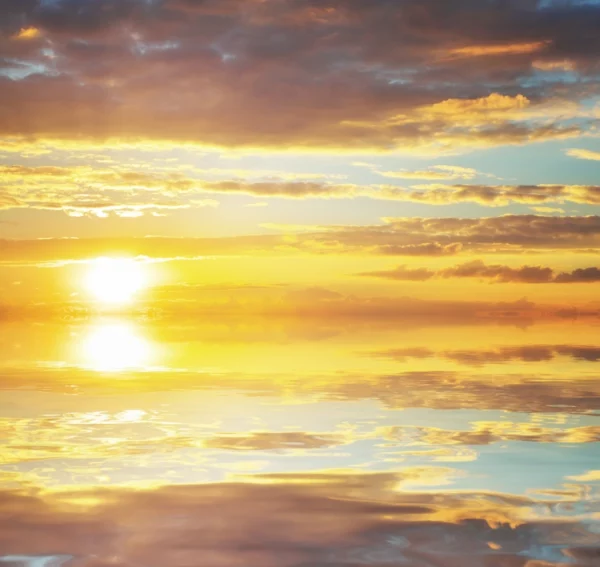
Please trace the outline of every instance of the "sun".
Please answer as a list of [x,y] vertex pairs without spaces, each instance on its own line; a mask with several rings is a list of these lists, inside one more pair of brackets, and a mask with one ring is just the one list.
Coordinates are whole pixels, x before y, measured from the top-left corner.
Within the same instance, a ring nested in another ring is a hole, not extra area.
[[128,303],[146,285],[146,278],[141,264],[135,260],[124,258],[98,258],[91,263],[85,283],[88,290],[96,299],[104,303],[117,304]]

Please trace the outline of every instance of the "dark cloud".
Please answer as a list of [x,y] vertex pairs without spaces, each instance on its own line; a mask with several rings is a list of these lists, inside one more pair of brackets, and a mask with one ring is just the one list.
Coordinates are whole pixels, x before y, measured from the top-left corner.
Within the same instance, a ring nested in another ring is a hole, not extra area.
[[6,29],[10,30],[19,29],[18,26],[25,26],[27,22],[27,17],[31,15],[39,3],[39,0],[0,0],[0,30]]
[[600,361],[600,347],[569,345],[518,345],[489,349],[470,349],[439,351],[435,351],[426,347],[418,348],[400,348],[374,352],[369,354],[401,361],[414,358],[419,359],[425,359],[433,357],[439,357],[468,366],[479,366],[487,364],[509,363],[514,361],[529,362],[548,362],[559,356],[569,357],[579,361],[596,362]]
[[210,255],[233,255],[260,251],[273,253],[307,251],[319,254],[363,253],[372,254],[418,256],[441,256],[473,251],[490,252],[517,252],[530,250],[579,249],[596,249],[600,244],[600,216],[576,217],[551,217],[531,215],[506,215],[498,217],[476,218],[387,218],[382,225],[362,226],[316,226],[300,234],[259,235],[215,238],[133,238],[6,240],[0,241],[0,260],[18,262],[68,260],[78,260],[113,254],[157,258],[180,258]]
[[600,268],[596,267],[577,269],[569,273],[561,273],[556,276],[555,281],[557,283],[591,283],[600,281]]
[[[593,534],[560,512],[578,500],[574,490],[558,501],[497,494],[402,491],[397,489],[404,483],[443,483],[457,473],[451,469],[422,467],[392,473],[364,474],[352,471],[262,475],[221,484],[166,486],[153,489],[101,488],[47,492],[34,488],[0,492],[0,508],[3,520],[0,526],[0,549],[4,557],[19,565],[26,564],[80,565],[88,567],[171,566],[241,567],[248,564],[269,567],[343,567],[356,564],[473,567],[483,564],[490,567],[521,566],[538,558],[563,557],[567,549],[577,567],[593,566]],[[553,519],[521,519],[541,506]]]
[[553,271],[551,268],[536,266],[522,266],[518,268],[512,268],[508,266],[498,265],[487,265],[482,261],[475,260],[452,268],[445,269],[440,272],[441,276],[445,278],[482,278],[504,283],[548,283],[553,281]]
[[[530,3],[453,0],[302,1],[174,0],[63,0],[50,3],[4,1],[0,6],[0,20],[5,25],[0,51],[27,63],[29,71],[0,78],[0,133],[4,136],[77,140],[128,138],[185,141],[224,146],[394,149],[398,146],[433,151],[569,137],[590,130],[596,118],[579,103],[597,94],[600,10],[597,4],[537,7]],[[38,34],[18,36],[26,28],[38,29]],[[571,81],[566,72],[583,80]]]
[[591,283],[600,281],[600,269],[595,267],[574,270],[570,272],[557,273],[552,268],[537,266],[523,266],[516,268],[504,265],[486,265],[482,260],[475,260],[460,265],[435,271],[425,268],[409,268],[403,265],[391,270],[365,272],[357,275],[402,281],[425,281],[434,278],[477,278],[499,283],[530,283],[534,284],[549,283]]
[[105,31],[118,24],[128,22],[133,23],[133,16],[144,17],[143,6],[151,3],[138,0],[58,0],[40,5],[31,15],[31,23],[44,29],[51,33],[66,34],[70,36],[90,36],[96,33]]
[[[389,247],[399,247],[435,242],[441,246],[452,245],[462,245],[465,251],[483,249],[487,252],[499,250],[516,252],[521,249],[568,249],[585,247],[585,243],[600,244],[600,216],[576,217],[552,217],[532,215],[505,215],[496,217],[468,218],[387,218],[383,225],[365,226],[334,227],[326,232],[302,235],[297,237],[299,241],[310,242],[333,248],[335,244],[342,248],[367,247],[371,246],[374,250],[390,250]],[[400,247],[392,250],[403,251]]]

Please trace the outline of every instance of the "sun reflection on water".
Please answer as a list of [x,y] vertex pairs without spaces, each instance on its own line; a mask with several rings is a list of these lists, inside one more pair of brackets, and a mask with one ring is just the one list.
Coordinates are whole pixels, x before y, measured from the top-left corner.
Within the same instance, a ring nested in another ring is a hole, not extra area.
[[139,334],[133,325],[126,322],[110,322],[95,326],[85,338],[82,347],[82,352],[86,366],[96,371],[117,372],[126,370],[146,368],[149,364],[151,359],[151,349],[149,341]]

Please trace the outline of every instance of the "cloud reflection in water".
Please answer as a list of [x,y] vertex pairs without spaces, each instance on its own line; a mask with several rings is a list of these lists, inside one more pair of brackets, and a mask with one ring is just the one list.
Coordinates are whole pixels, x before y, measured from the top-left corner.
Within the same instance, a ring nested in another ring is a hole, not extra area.
[[[555,327],[533,326],[521,338],[505,327],[489,327],[493,341],[477,328],[415,330],[360,328],[298,333],[283,327],[172,326],[113,319],[79,325],[16,327],[11,335],[32,347],[19,356],[4,357],[0,427],[0,552],[3,562],[12,566],[114,566],[317,567],[321,566],[502,567],[595,566],[600,552],[600,477],[597,472],[600,398],[595,356],[575,356]],[[503,366],[471,363],[453,355],[462,341],[470,343],[475,360],[501,357]],[[520,356],[526,344],[562,345],[551,350],[557,364],[549,368],[547,356]],[[573,327],[573,344],[581,346],[591,329]]]

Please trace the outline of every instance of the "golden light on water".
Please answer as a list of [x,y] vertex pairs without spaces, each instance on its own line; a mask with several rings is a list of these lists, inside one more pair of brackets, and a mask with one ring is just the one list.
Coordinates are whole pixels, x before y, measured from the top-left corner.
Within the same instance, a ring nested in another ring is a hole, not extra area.
[[137,333],[130,324],[123,322],[101,324],[93,328],[90,333],[84,340],[82,351],[86,366],[97,371],[116,372],[138,368],[143,368],[149,364],[151,351],[149,342]]
[[146,275],[141,264],[132,259],[120,258],[98,258],[92,263],[86,276],[85,285],[89,292],[98,300],[104,303],[115,304],[121,304],[131,302],[136,294],[146,285]]

